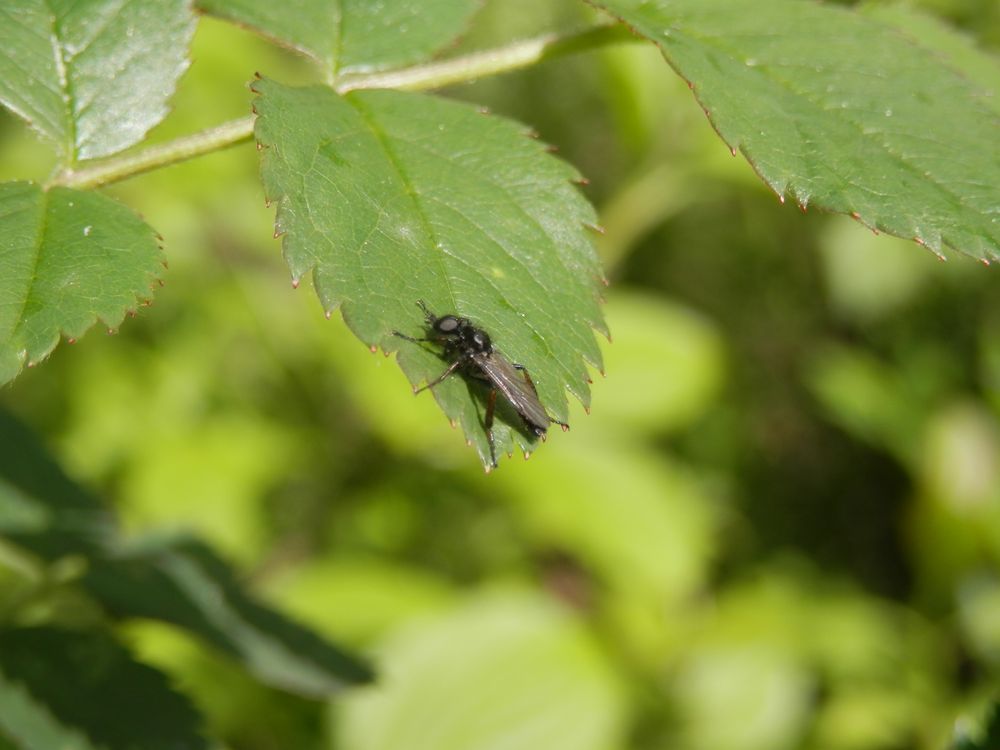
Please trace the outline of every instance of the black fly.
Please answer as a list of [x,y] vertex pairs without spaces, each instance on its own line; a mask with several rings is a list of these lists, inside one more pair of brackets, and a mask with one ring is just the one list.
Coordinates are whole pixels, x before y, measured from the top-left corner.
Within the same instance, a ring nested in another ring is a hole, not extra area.
[[484,424],[488,437],[493,465],[497,466],[494,438],[492,429],[497,393],[501,394],[522,419],[526,427],[535,435],[544,439],[550,423],[558,424],[566,431],[570,426],[549,416],[539,399],[536,389],[525,367],[510,361],[494,349],[489,335],[466,318],[450,314],[439,317],[430,311],[424,302],[420,300],[419,304],[425,315],[428,329],[426,338],[416,338],[394,331],[396,336],[412,342],[428,342],[441,346],[443,357],[451,363],[437,378],[414,391],[418,393],[434,387],[459,370],[471,377],[486,381],[490,388]]

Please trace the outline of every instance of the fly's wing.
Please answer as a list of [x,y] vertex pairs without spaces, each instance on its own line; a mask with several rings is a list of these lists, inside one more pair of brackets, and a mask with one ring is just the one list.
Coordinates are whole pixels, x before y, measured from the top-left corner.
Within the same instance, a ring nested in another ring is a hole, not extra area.
[[523,372],[519,371],[504,357],[496,352],[491,354],[477,353],[472,355],[471,359],[493,385],[537,434],[541,435],[546,431],[551,420],[539,399],[535,388],[525,377]]

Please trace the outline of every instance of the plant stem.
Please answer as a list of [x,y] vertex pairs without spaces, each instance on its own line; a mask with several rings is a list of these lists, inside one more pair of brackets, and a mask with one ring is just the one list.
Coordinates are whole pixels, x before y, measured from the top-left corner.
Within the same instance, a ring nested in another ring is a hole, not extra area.
[[197,156],[217,151],[252,139],[254,118],[249,116],[221,124],[212,128],[161,144],[151,146],[136,153],[117,156],[95,162],[79,169],[66,169],[55,176],[46,187],[63,186],[85,189],[97,187],[119,181],[147,171],[166,166]]
[[[437,62],[382,73],[358,74],[344,78],[334,87],[339,94],[361,89],[390,88],[408,90],[427,90],[524,68],[545,60],[635,39],[624,27],[616,25],[601,25],[566,34],[549,34],[497,48]],[[250,116],[218,125],[210,129],[147,148],[135,153],[112,157],[75,169],[65,169],[48,182],[47,187],[61,186],[85,189],[99,187],[148,171],[249,141],[253,136],[254,117]]]
[[617,25],[603,25],[568,34],[549,34],[511,44],[507,46],[483,51],[464,56],[393,71],[345,77],[335,86],[339,93],[360,89],[387,88],[406,90],[427,90],[458,83],[470,82],[482,77],[517,70],[553,58],[584,51],[597,47],[638,39],[624,27]]

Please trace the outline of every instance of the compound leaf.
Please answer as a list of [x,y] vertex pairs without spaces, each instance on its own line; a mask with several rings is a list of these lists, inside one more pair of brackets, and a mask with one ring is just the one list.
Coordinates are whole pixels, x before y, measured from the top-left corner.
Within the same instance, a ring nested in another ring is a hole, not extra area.
[[48,627],[0,629],[0,738],[6,737],[22,750],[50,750],[57,747],[72,750],[129,750],[140,747],[152,750],[198,750],[209,747],[199,733],[200,718],[188,700],[171,689],[163,673],[135,661],[129,652],[105,633],[66,630]]
[[125,206],[101,194],[61,188],[46,191],[29,182],[0,183],[0,385],[14,378],[26,362],[30,366],[47,356],[57,344],[60,334],[76,340],[99,319],[110,329],[117,328],[127,313],[151,296],[151,288],[162,270],[162,253],[153,230]]
[[772,190],[801,204],[849,214],[879,231],[917,240],[939,254],[947,246],[985,260],[1000,259],[1000,144],[997,112],[985,102],[980,86],[971,83],[895,29],[855,11],[805,0],[599,0],[598,4],[658,45],[666,59],[689,84],[720,136],[735,151],[741,151]]
[[155,2],[131,2],[127,0],[9,0],[0,5],[0,102],[31,124],[40,133],[55,142],[63,158],[70,162],[112,154],[136,143],[166,115],[168,99],[188,64],[187,49],[196,23],[188,0],[159,0]]
[[[595,221],[593,210],[571,183],[579,177],[570,166],[552,156],[517,123],[484,114],[469,105],[423,95],[389,91],[358,91],[341,97],[327,87],[292,88],[267,80],[256,82],[256,136],[262,150],[262,172],[267,196],[278,203],[276,225],[295,282],[310,270],[323,307],[330,313],[339,306],[346,322],[365,344],[393,352],[413,384],[431,380],[445,368],[436,354],[393,336],[393,331],[422,336],[425,322],[416,302],[423,299],[434,312],[465,315],[490,333],[498,350],[529,369],[542,401],[554,416],[565,422],[567,388],[586,404],[589,394],[585,360],[599,367],[600,355],[592,328],[604,330],[597,288],[602,277],[587,227]],[[447,416],[460,423],[486,463],[490,452],[483,427],[483,387],[454,376],[432,390]],[[501,415],[525,451],[532,441],[519,430],[516,415]],[[498,450],[513,450],[511,431],[501,424],[496,430]]]
[[363,662],[252,599],[229,567],[205,545],[193,539],[177,539],[135,546],[118,556],[95,562],[85,575],[84,586],[115,616],[156,619],[182,627],[236,659],[264,683],[310,697],[324,697],[346,685],[372,680],[372,672]]
[[480,0],[385,0],[376,3],[369,0],[292,0],[277,4],[269,0],[198,0],[198,7],[208,13],[254,28],[262,34],[313,58],[333,76],[346,72],[362,72],[399,66],[423,60],[458,36],[480,4]]

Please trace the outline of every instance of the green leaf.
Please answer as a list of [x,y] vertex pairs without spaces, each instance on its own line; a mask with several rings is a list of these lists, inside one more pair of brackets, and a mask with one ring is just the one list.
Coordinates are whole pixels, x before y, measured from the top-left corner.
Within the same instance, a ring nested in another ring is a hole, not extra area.
[[657,44],[672,67],[687,80],[718,133],[734,152],[740,149],[768,185],[783,199],[787,194],[800,204],[851,214],[870,227],[919,242],[939,254],[947,246],[985,260],[1000,258],[1000,151],[997,147],[998,117],[973,85],[895,30],[849,9],[801,0],[600,0],[599,4]]
[[167,114],[167,101],[188,64],[187,49],[196,24],[188,0],[159,0],[155,2],[128,2],[124,0],[7,0],[0,9],[0,102],[31,124],[38,132],[55,142],[63,158],[70,162],[112,154],[136,143]]
[[162,256],[154,231],[126,207],[101,194],[56,187],[48,192],[29,182],[0,183],[0,385],[14,378],[26,362],[30,366],[45,358],[55,348],[61,333],[71,340],[81,337],[99,318],[108,329],[117,329],[126,314],[151,297],[151,288],[161,272]]
[[164,674],[133,660],[130,654],[106,634],[45,628],[25,628],[0,631],[0,732],[23,750],[98,750],[133,750],[140,747],[150,750],[178,750],[206,748],[207,744],[197,731],[201,720],[187,699],[170,689]]
[[870,2],[860,6],[865,15],[902,31],[911,43],[924,47],[931,54],[943,61],[973,83],[978,101],[1000,115],[1000,67],[995,56],[976,46],[973,40],[945,23],[937,17],[904,3]]
[[114,518],[98,501],[65,476],[58,465],[51,459],[34,434],[5,411],[0,410],[0,504],[0,535],[50,561],[72,554],[96,555],[115,530]]
[[376,687],[347,696],[338,707],[338,747],[366,750],[463,750],[494,748],[557,748],[561,750],[600,750],[624,746],[622,688],[594,641],[577,622],[545,600],[531,596],[505,594],[482,599],[445,616],[427,620],[399,634],[383,647],[388,673]]
[[[276,233],[284,234],[283,247],[296,284],[309,270],[324,308],[330,313],[339,306],[349,327],[371,349],[398,350],[397,360],[413,384],[435,378],[446,366],[436,354],[393,336],[393,330],[420,337],[426,328],[416,301],[423,300],[438,314],[456,313],[472,319],[492,336],[496,349],[527,367],[550,414],[565,422],[567,388],[586,405],[590,399],[585,361],[600,367],[600,353],[592,329],[605,330],[599,308],[598,285],[602,275],[586,226],[596,221],[591,207],[570,182],[580,178],[570,166],[546,153],[516,122],[485,115],[466,104],[394,91],[359,91],[341,97],[326,87],[292,88],[267,80],[254,83],[258,94],[256,136],[262,150],[262,174],[268,199],[277,202]],[[459,377],[446,378],[432,393],[450,419],[459,422],[487,465],[490,449],[482,426],[484,387]],[[508,413],[499,416],[513,428],[514,437],[525,452],[532,446],[517,417]],[[498,451],[513,451],[512,430],[500,423],[495,429]]]
[[254,601],[237,580],[231,569],[205,545],[193,539],[149,543],[132,548],[117,558],[96,562],[85,575],[84,586],[116,616],[149,618],[175,624],[202,638],[235,658],[264,683],[307,696],[324,697],[348,684],[367,682],[373,677],[371,671],[360,659],[341,650],[313,633]]
[[378,3],[367,0],[296,0],[277,4],[269,0],[197,0],[198,7],[205,12],[255,29],[266,36],[313,58],[333,76],[347,72],[363,72],[400,66],[423,60],[459,36],[480,4],[480,0],[384,0]]

